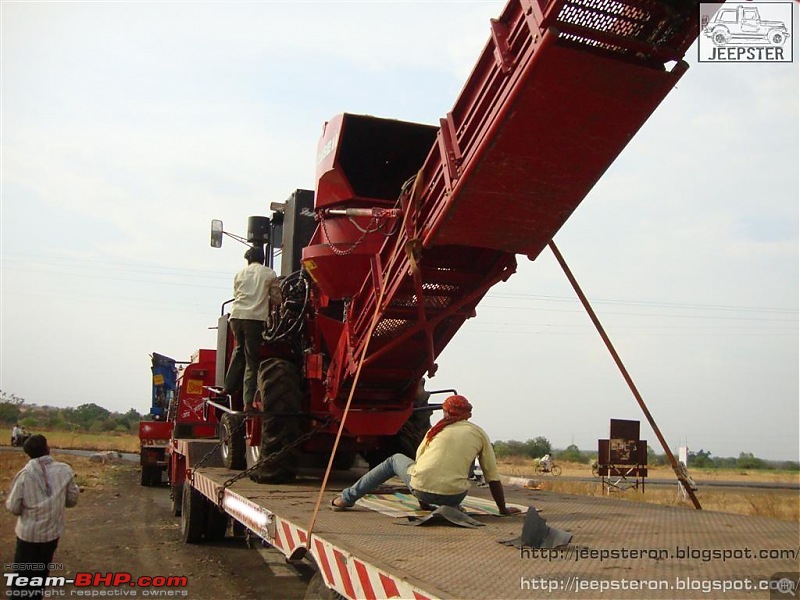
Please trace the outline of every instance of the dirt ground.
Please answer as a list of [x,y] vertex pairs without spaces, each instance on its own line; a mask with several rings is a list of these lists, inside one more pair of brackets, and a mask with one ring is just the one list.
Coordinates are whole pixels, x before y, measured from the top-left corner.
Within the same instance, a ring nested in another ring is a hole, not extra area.
[[[77,572],[102,573],[126,571],[136,578],[142,576],[185,576],[189,582],[187,588],[173,588],[170,596],[195,600],[275,598],[295,599],[304,597],[307,581],[312,573],[300,573],[284,562],[283,555],[255,544],[250,549],[244,537],[233,538],[230,534],[221,543],[185,545],[180,541],[180,518],[172,516],[168,487],[151,488],[140,486],[138,465],[125,464],[107,467],[112,470],[105,486],[84,488],[77,507],[68,510],[66,530],[59,543],[54,562],[63,565],[63,569],[51,571],[51,575],[72,578]],[[4,510],[5,516],[0,523],[0,554],[5,568],[12,561],[14,549],[13,518]],[[106,591],[139,597],[158,591],[123,587]],[[74,597],[89,590],[67,586],[62,597]],[[0,582],[0,596],[5,597],[5,580]],[[61,593],[54,589],[51,597],[61,597]]]

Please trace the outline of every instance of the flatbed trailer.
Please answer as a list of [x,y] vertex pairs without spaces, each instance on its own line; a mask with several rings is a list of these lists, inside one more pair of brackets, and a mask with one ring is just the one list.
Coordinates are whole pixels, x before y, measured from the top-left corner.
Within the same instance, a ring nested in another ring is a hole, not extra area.
[[[403,518],[394,518],[359,506],[345,512],[332,512],[328,504],[335,493],[356,480],[357,470],[332,474],[313,531],[311,545],[303,560],[313,563],[326,586],[346,598],[561,598],[565,597],[664,598],[770,598],[769,585],[776,589],[782,578],[797,583],[800,525],[771,519],[630,502],[616,499],[567,495],[519,488],[506,490],[510,502],[536,507],[551,526],[574,533],[571,545],[558,550],[522,549],[497,543],[520,535],[524,517],[477,516],[486,525],[475,529],[446,525],[402,526]],[[178,450],[186,455],[191,474],[185,484],[211,508],[212,503],[288,558],[307,541],[307,531],[319,491],[321,472],[304,471],[293,485],[262,485],[243,477],[230,486],[225,483],[240,473],[214,465],[213,441],[178,440]],[[488,490],[475,487],[469,494],[489,498]],[[205,458],[201,467],[190,467]]]

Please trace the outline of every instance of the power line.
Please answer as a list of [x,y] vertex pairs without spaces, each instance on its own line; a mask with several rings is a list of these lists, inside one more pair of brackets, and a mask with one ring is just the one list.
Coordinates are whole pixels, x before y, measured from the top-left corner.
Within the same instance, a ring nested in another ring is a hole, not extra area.
[[[783,308],[748,306],[716,305],[690,303],[659,302],[632,300],[602,299],[590,299],[593,304],[614,304],[684,309],[715,310],[726,311],[744,311],[775,312],[797,314],[799,309],[793,308]],[[570,297],[530,294],[509,294],[490,292],[485,297],[490,298],[527,299],[535,299],[547,301],[577,303],[577,298]]]

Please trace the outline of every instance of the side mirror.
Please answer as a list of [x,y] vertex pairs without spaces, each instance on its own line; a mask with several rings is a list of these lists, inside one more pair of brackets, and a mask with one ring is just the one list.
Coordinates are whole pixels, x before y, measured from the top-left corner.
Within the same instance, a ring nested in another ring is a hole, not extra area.
[[214,219],[211,223],[211,234],[210,245],[215,248],[219,248],[222,246],[223,234],[223,221]]

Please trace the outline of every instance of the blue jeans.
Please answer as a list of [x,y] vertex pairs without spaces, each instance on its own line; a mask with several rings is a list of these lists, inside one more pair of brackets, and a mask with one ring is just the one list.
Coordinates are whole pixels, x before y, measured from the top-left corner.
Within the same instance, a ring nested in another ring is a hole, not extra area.
[[342,495],[343,500],[349,505],[353,505],[357,500],[376,489],[391,478],[396,476],[403,480],[408,489],[416,498],[424,503],[435,505],[441,505],[458,506],[467,495],[467,491],[458,494],[446,495],[414,490],[409,483],[411,478],[408,472],[410,466],[416,463],[412,459],[402,454],[398,453],[388,458],[360,478],[355,484],[343,490]]

